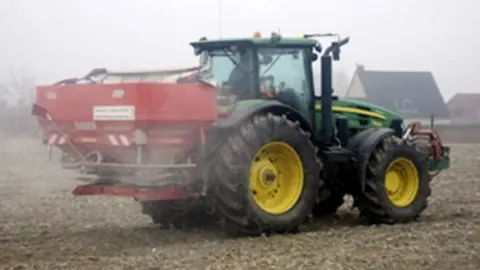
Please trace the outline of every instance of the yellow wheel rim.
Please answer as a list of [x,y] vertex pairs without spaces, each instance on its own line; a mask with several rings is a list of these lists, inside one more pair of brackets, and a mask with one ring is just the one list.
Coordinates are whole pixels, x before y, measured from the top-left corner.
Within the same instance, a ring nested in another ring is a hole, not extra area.
[[272,142],[263,146],[255,155],[250,168],[249,187],[253,195],[254,200],[259,207],[266,212],[273,215],[279,215],[284,213],[293,208],[299,199],[302,193],[304,184],[304,175],[302,162],[296,151],[288,144],[281,142]]
[[391,202],[396,206],[401,207],[405,207],[409,205],[414,201],[419,189],[419,174],[417,169],[413,162],[408,159],[404,158],[397,158],[389,165],[386,171],[385,182],[385,186],[388,197]]

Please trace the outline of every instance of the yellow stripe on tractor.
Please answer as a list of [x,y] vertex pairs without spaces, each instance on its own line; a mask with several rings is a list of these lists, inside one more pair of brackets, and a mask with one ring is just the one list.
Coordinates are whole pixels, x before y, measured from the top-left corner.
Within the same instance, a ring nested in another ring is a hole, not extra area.
[[[387,117],[381,114],[366,110],[348,107],[340,106],[332,106],[332,110],[335,112],[342,112],[360,114],[365,115],[385,120],[386,118]],[[318,104],[315,107],[316,110],[320,110],[322,105]]]

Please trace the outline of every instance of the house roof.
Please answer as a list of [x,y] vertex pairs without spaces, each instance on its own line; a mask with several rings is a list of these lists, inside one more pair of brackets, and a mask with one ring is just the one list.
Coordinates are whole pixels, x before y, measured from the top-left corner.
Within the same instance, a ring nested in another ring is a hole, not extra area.
[[469,109],[472,108],[476,108],[479,106],[480,102],[480,93],[457,93],[448,101],[447,105],[450,109],[459,108]]
[[378,105],[397,112],[406,118],[422,118],[429,117],[433,114],[435,117],[444,118],[449,118],[450,114],[439,89],[431,72],[393,71],[380,71],[364,70],[361,66],[358,70],[359,78],[364,88],[367,100]]

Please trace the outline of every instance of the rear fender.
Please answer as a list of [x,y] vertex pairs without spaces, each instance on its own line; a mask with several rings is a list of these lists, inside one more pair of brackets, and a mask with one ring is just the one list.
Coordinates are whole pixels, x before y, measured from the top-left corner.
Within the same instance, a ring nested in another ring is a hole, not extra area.
[[390,136],[395,134],[395,130],[388,128],[372,128],[363,131],[357,134],[351,138],[347,148],[354,152],[355,163],[353,167],[362,192],[364,191],[366,170],[369,159],[371,155],[378,143],[382,141],[385,137]]
[[245,121],[255,115],[271,113],[277,115],[285,115],[290,121],[298,121],[303,130],[307,131],[313,134],[311,125],[298,111],[289,106],[273,100],[248,100],[239,102],[235,108],[227,117],[218,119],[211,127],[215,130],[229,130],[238,126]]

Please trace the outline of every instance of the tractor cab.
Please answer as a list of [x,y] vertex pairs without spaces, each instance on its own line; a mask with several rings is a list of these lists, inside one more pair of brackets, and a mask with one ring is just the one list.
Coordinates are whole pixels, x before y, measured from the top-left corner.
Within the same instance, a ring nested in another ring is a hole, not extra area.
[[202,70],[199,75],[210,78],[223,95],[234,95],[236,100],[259,99],[275,99],[296,109],[307,119],[311,119],[310,109],[315,101],[311,66],[312,60],[316,59],[313,49],[317,43],[316,40],[301,38],[283,38],[275,34],[268,38],[263,38],[256,34],[253,38],[210,40],[205,39],[192,43],[196,55],[200,55]]
[[[271,37],[263,38],[259,33],[255,33],[253,38],[244,38],[213,40],[202,38],[198,41],[190,44],[194,47],[194,53],[200,56],[201,70],[198,75],[199,80],[209,79],[220,91],[220,96],[227,97],[234,97],[233,101],[268,99],[276,100],[291,107],[301,114],[303,118],[308,121],[324,144],[329,145],[333,136],[334,130],[332,123],[333,116],[332,109],[332,60],[339,60],[340,47],[348,43],[349,38],[335,41],[324,52],[321,46],[315,38],[329,36],[339,37],[333,34],[325,34],[305,35],[297,38],[283,37],[273,32]],[[321,61],[322,93],[321,97],[315,97],[312,69],[312,63],[319,58],[317,53],[322,53]],[[347,132],[345,122],[343,132]]]

